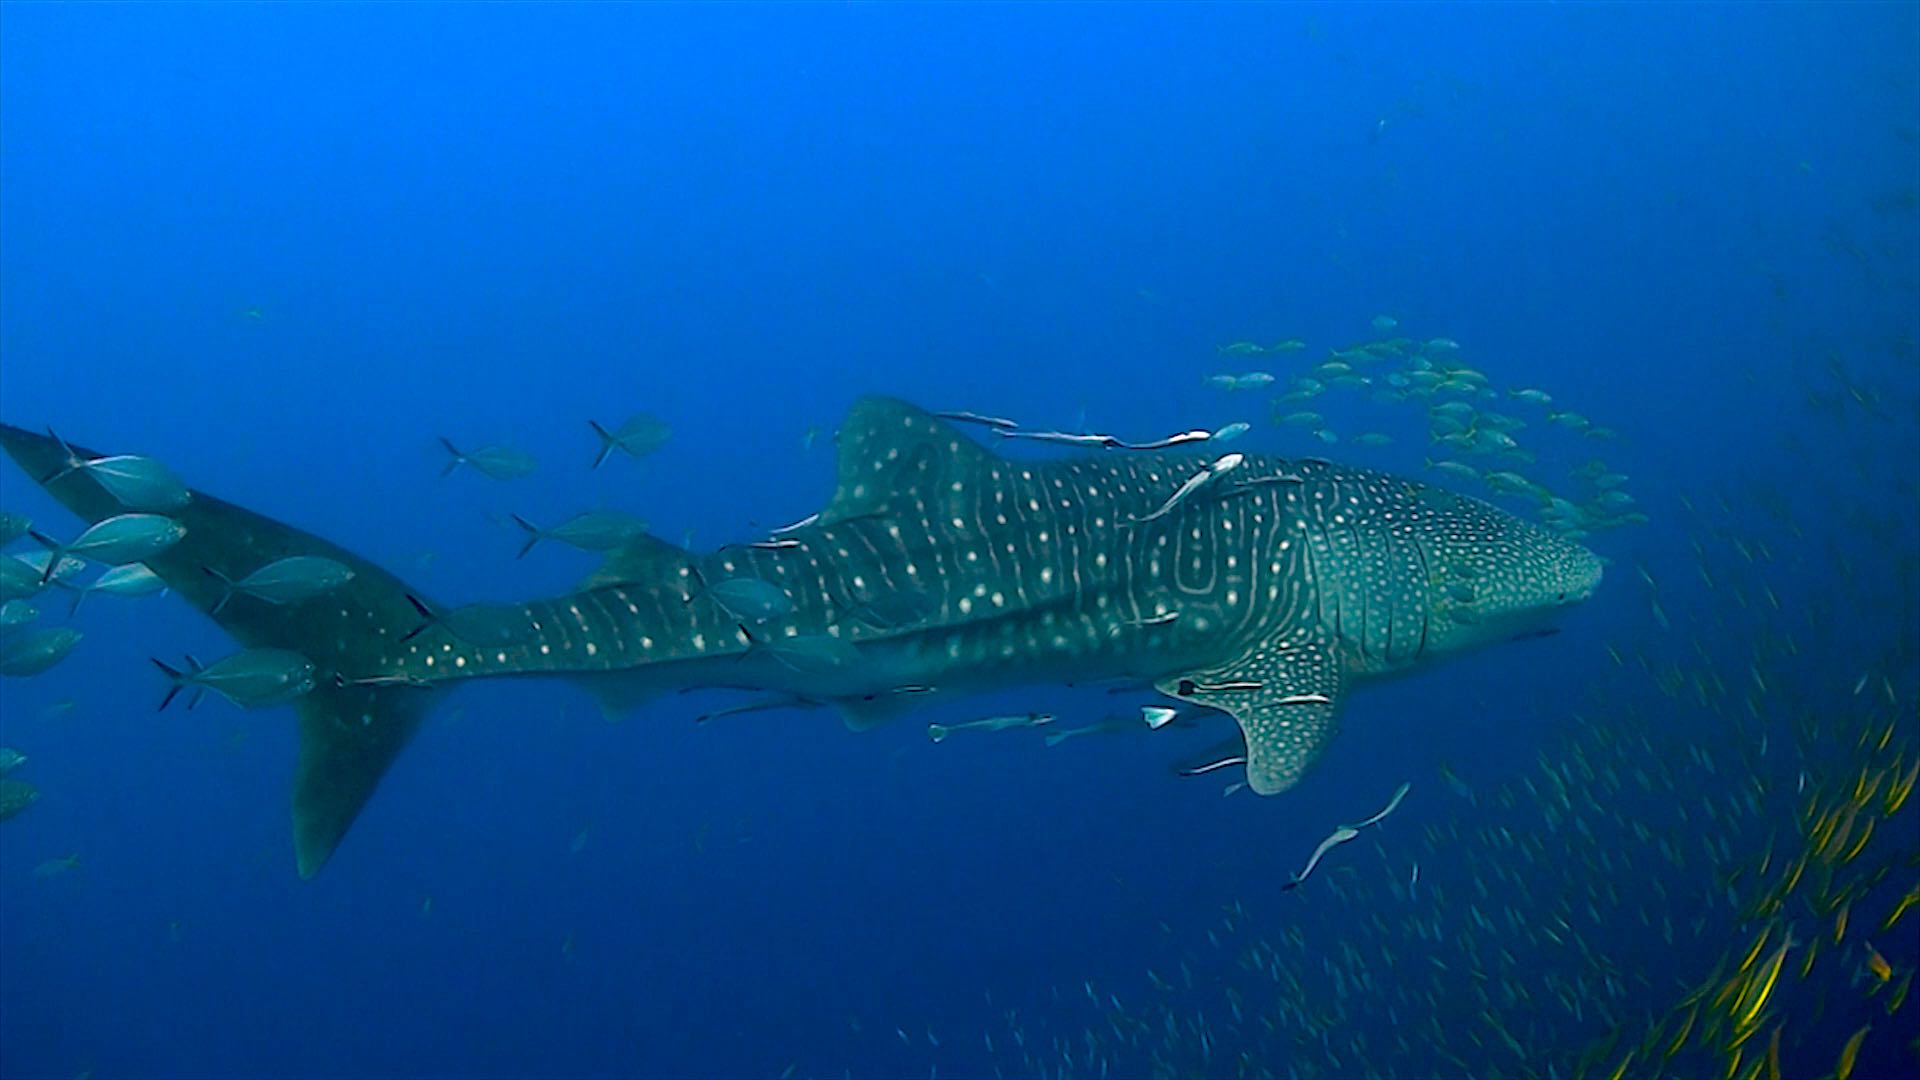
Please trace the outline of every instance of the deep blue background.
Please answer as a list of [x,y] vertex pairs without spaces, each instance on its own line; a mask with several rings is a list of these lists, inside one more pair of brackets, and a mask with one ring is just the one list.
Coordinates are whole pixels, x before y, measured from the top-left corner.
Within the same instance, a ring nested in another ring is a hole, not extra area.
[[[1613,677],[1604,642],[1660,648],[1627,565],[1686,558],[1677,496],[1856,484],[1867,459],[1905,531],[1856,555],[1869,579],[1912,547],[1919,12],[1914,6],[969,6],[7,6],[0,8],[0,416],[109,449],[160,455],[196,486],[336,539],[442,598],[520,597],[564,588],[591,564],[557,548],[516,563],[507,510],[544,520],[609,503],[707,546],[810,513],[830,491],[832,426],[862,392],[1142,435],[1250,419],[1250,448],[1316,452],[1267,425],[1267,395],[1222,396],[1203,375],[1283,363],[1220,360],[1224,342],[1304,337],[1303,366],[1391,313],[1413,337],[1451,336],[1498,385],[1535,385],[1624,435],[1603,448],[1655,521],[1594,542],[1620,569],[1564,633],[1361,694],[1320,771],[1285,799],[1258,800],[1166,776],[1171,743],[1083,740],[1048,751],[1020,735],[929,744],[917,719],[855,738],[827,714],[753,715],[693,728],[698,702],[669,699],[614,727],[571,687],[533,682],[470,687],[426,728],[317,881],[295,880],[285,806],[294,732],[285,712],[155,714],[146,655],[220,654],[219,632],[177,602],[89,600],[82,649],[43,678],[0,684],[0,734],[29,752],[42,803],[0,830],[0,1068],[6,1074],[609,1074],[978,1073],[995,1000],[1139,979],[1165,931],[1239,900],[1261,907],[1330,823],[1370,812],[1405,777],[1414,826],[1469,812],[1432,779],[1441,759],[1488,788],[1514,779],[1547,747],[1573,693]],[[1809,412],[1803,388],[1830,352],[1880,386],[1895,423],[1852,437]],[[435,435],[528,447],[541,471],[509,485],[438,475]],[[676,430],[658,456],[592,471],[587,421],[642,410]],[[1396,447],[1338,455],[1417,472],[1423,454],[1413,409],[1331,405],[1343,431],[1409,424]],[[1041,708],[1092,721],[1104,703],[1055,688],[947,712]],[[8,465],[0,500],[66,531],[70,523]],[[33,867],[73,851],[81,868],[45,879]]]

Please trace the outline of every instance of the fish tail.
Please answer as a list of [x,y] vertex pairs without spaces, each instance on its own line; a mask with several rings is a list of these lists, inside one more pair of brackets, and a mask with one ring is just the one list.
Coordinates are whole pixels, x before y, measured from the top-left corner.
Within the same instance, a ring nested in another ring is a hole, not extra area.
[[519,515],[510,513],[509,517],[521,528],[526,532],[527,536],[519,550],[516,558],[524,558],[545,535],[542,530]]
[[56,444],[60,452],[60,463],[55,471],[38,480],[42,485],[49,484],[73,472],[82,467],[83,459],[49,426],[47,430],[47,437]]
[[[180,693],[192,686],[192,677],[188,672],[173,667],[156,658],[150,658],[151,662],[165,675],[169,683],[168,689],[155,711],[164,711]],[[197,704],[200,696],[197,691],[190,695],[187,707],[190,710]],[[197,670],[197,664],[191,665]],[[193,658],[189,656],[190,663]]]
[[597,469],[611,454],[618,447],[618,440],[610,433],[595,421],[590,419],[588,423],[600,440],[600,444],[591,468]]
[[[410,685],[380,685],[356,681],[391,670],[401,637],[418,625],[420,612],[435,610],[396,576],[324,539],[195,490],[190,501],[173,515],[185,529],[184,539],[144,562],[173,592],[204,613],[245,646],[282,648],[301,654],[316,665],[316,688],[296,701],[300,730],[300,751],[294,778],[292,813],[297,866],[302,877],[313,877],[338,845],[385,773],[442,695]],[[350,581],[328,593],[328,603],[314,605],[226,604],[224,580],[240,580],[264,563],[293,555],[311,555],[336,561],[355,571]],[[0,423],[0,445],[33,477],[53,476],[68,459],[99,456],[55,438]],[[89,525],[122,511],[116,500],[97,484],[60,484],[49,492]],[[183,689],[201,690],[194,677],[198,664],[185,671],[154,661],[172,682],[166,704]]]
[[1072,731],[1068,730],[1064,730],[1047,733],[1044,737],[1044,745],[1049,748],[1054,747],[1072,737]]
[[43,587],[53,582],[58,569],[65,555],[63,547],[59,542],[31,527],[28,532],[31,537],[45,547],[49,553],[48,562],[42,574],[40,583]]
[[439,436],[438,441],[450,456],[450,460],[443,468],[440,475],[445,477],[450,475],[466,462],[466,457],[447,437]]
[[214,568],[202,566],[203,571],[217,579],[222,584],[222,591],[219,597],[209,610],[208,614],[216,616],[221,613],[232,598],[234,582]]

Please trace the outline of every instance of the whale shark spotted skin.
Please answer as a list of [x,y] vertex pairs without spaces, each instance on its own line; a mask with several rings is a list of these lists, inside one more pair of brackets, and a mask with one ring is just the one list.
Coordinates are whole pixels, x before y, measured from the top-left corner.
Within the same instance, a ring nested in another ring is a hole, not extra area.
[[[1163,513],[1173,495],[1214,463],[1208,453],[1102,451],[1040,462],[999,457],[943,419],[898,400],[875,397],[859,400],[840,430],[836,493],[818,515],[769,543],[729,546],[701,556],[646,536],[619,550],[575,592],[525,603],[445,609],[382,569],[324,540],[197,491],[174,515],[186,536],[147,565],[245,646],[297,650],[316,664],[317,688],[297,702],[302,737],[292,805],[299,872],[317,873],[444,686],[464,679],[561,675],[581,682],[614,708],[631,708],[653,693],[695,687],[735,687],[840,708],[850,727],[865,728],[936,698],[1037,681],[1129,680],[1234,716],[1244,736],[1247,786],[1268,795],[1295,785],[1333,737],[1348,687],[1535,630],[1598,587],[1602,563],[1589,551],[1484,502],[1410,480],[1320,460],[1248,455]],[[82,471],[56,476],[68,453],[56,439],[0,425],[0,443],[61,502],[90,523],[121,511],[116,500]],[[220,583],[295,554],[332,559],[355,571],[343,586],[294,604],[229,595]],[[774,585],[789,601],[743,614],[727,595],[776,595],[757,585],[713,590],[735,577]]]

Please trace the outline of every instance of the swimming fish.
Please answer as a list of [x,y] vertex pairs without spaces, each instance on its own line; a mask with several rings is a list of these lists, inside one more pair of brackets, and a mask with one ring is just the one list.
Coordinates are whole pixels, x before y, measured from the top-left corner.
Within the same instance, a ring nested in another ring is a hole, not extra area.
[[219,614],[237,593],[276,605],[299,603],[323,595],[352,581],[355,575],[351,568],[334,559],[309,555],[294,555],[275,560],[248,573],[236,581],[210,567],[203,568],[206,573],[220,581],[226,591],[212,606],[212,613]]
[[189,501],[190,494],[184,483],[159,461],[135,455],[87,456],[77,451],[49,430],[48,436],[60,449],[61,461],[58,469],[40,482],[49,485],[73,476],[84,476],[97,484],[125,510],[165,513],[181,508]]
[[[550,599],[448,608],[342,548],[219,499],[194,494],[177,515],[186,538],[145,562],[185,601],[209,613],[222,592],[201,567],[242,575],[268,555],[332,558],[355,572],[320,605],[227,604],[213,620],[251,646],[289,651],[313,664],[312,688],[294,698],[303,746],[292,804],[298,869],[310,877],[334,850],[385,771],[450,684],[480,677],[568,677],[617,709],[660,691],[713,685],[827,701],[855,728],[871,727],[935,695],[892,693],[902,685],[970,693],[1004,686],[1125,679],[1153,685],[1171,707],[1217,709],[1240,725],[1247,786],[1264,796],[1293,787],[1324,751],[1351,689],[1544,626],[1599,587],[1603,564],[1582,547],[1491,505],[1399,477],[1310,458],[1199,454],[1188,450],[1021,461],[1000,457],[952,424],[897,400],[864,398],[840,426],[834,494],[812,522],[785,534],[801,544],[773,551],[735,547],[704,557],[657,539],[626,555],[611,575]],[[696,573],[767,582],[794,605],[779,621],[753,624],[700,595]],[[0,424],[0,443],[36,478],[58,471],[65,454],[49,437]],[[927,593],[923,618],[901,627],[854,617],[849,608],[903,587]],[[1478,567],[1477,624],[1456,625],[1430,575]],[[122,511],[97,485],[62,480],[48,491],[88,523]],[[1112,635],[1110,626],[1176,609],[1178,621]],[[297,677],[267,687],[292,693]],[[1167,498],[1199,475],[1184,499]]]
[[616,449],[637,459],[660,449],[671,437],[671,428],[663,421],[650,414],[634,414],[611,432],[592,419],[587,422],[601,442],[591,467],[597,469]]
[[107,568],[92,581],[82,585],[70,585],[61,580],[56,582],[73,591],[74,597],[69,614],[77,613],[86,597],[94,592],[131,598],[165,592],[167,585],[141,562]]
[[151,661],[169,679],[169,687],[158,709],[163,711],[182,690],[191,691],[187,708],[194,708],[204,691],[214,691],[244,709],[287,702],[315,690],[316,683],[315,664],[306,657],[289,650],[269,648],[243,650],[204,667],[189,654],[184,670],[174,668],[156,659]]
[[1055,716],[1044,713],[1030,713],[1028,714],[1002,715],[952,724],[929,723],[927,730],[930,740],[936,743],[942,742],[953,733],[969,731],[993,732],[1041,726],[1053,723]]
[[1318,845],[1301,871],[1281,887],[1283,891],[1289,891],[1298,887],[1304,883],[1327,853],[1335,847],[1355,839],[1359,835],[1358,830],[1348,826],[1340,826]]
[[65,658],[83,637],[80,631],[65,626],[51,628],[17,631],[0,636],[0,676],[28,677],[45,672]]
[[40,798],[40,791],[29,782],[11,777],[0,778],[0,821],[4,821],[17,815]]
[[516,513],[508,515],[527,535],[516,557],[524,558],[542,539],[551,539],[588,551],[608,551],[621,547],[648,530],[647,522],[623,511],[603,509],[582,512],[555,526],[542,529]]
[[185,527],[172,518],[150,513],[124,513],[104,519],[90,526],[72,541],[62,544],[38,532],[32,533],[52,554],[42,578],[43,583],[52,580],[57,571],[55,566],[70,556],[115,566],[144,561],[172,546],[185,536]]
[[451,474],[464,464],[488,478],[501,481],[520,478],[532,473],[537,466],[535,459],[524,451],[508,446],[488,445],[469,452],[462,451],[444,436],[438,440],[451,458],[441,471],[443,477]]

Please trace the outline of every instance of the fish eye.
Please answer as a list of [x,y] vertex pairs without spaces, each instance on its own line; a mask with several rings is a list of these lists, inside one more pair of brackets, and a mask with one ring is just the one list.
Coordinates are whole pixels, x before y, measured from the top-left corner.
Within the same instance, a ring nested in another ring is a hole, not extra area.
[[1567,599],[1565,591],[1558,593],[1556,598],[1557,602],[1563,602]]

